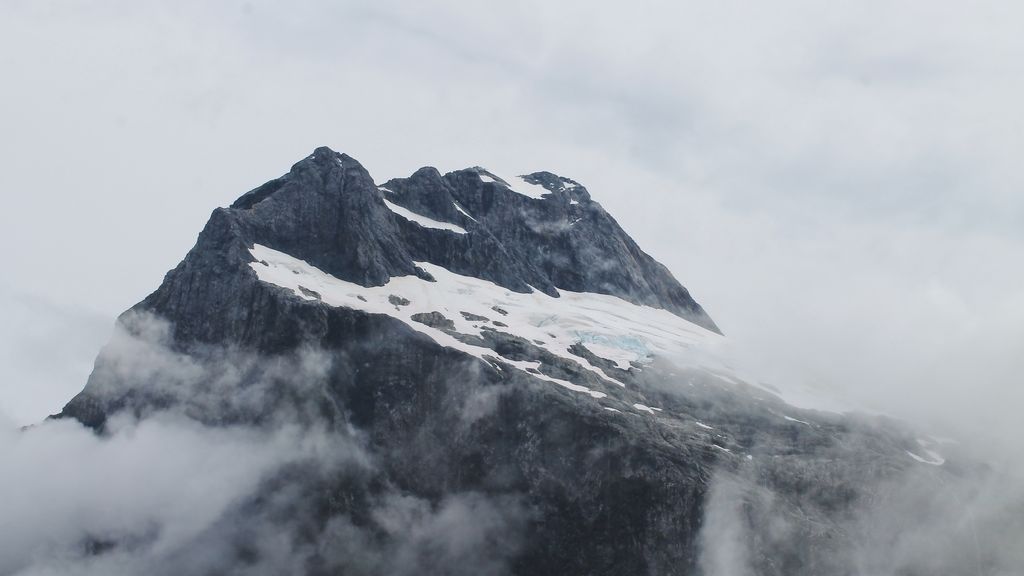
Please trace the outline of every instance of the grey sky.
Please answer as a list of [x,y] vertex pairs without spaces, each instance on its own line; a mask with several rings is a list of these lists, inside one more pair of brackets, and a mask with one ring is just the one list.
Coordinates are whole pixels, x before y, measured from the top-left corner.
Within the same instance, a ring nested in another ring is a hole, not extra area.
[[379,182],[431,163],[443,171],[475,165],[520,172],[548,169],[581,181],[648,252],[669,266],[737,345],[739,355],[768,380],[796,379],[836,390],[878,410],[995,429],[1005,436],[1024,397],[1019,385],[1024,359],[1024,197],[1018,157],[1024,145],[1024,38],[1019,33],[1024,9],[1012,2],[549,2],[199,2],[8,0],[0,5],[0,191],[0,239],[4,248],[0,309],[0,412],[23,424],[55,411],[80,388],[115,315],[145,296],[190,248],[211,210],[274,176],[322,143],[360,159]]

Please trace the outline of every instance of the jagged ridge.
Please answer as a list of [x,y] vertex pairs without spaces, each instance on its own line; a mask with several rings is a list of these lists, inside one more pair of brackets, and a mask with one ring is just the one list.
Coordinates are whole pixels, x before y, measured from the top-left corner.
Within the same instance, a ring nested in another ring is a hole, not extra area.
[[[581,185],[548,172],[538,172],[525,177],[525,181],[543,187],[545,194],[541,200],[518,194],[478,168],[457,171],[442,176],[435,168],[422,168],[406,179],[392,179],[378,189],[365,169],[354,159],[323,147],[293,166],[290,172],[243,195],[227,211],[226,217],[236,223],[247,244],[262,243],[305,260],[339,278],[368,286],[385,284],[390,277],[415,274],[414,261],[428,261],[460,274],[482,278],[521,293],[536,289],[555,296],[559,289],[615,295],[635,303],[667,309],[699,325],[718,332],[713,321],[666,269],[641,250]],[[388,210],[382,199],[434,220],[456,224],[468,234],[449,234],[414,224]]]

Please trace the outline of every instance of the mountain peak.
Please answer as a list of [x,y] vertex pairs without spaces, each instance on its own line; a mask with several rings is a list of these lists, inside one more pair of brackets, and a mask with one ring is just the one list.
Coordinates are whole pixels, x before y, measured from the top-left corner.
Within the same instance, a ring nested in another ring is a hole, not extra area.
[[311,155],[312,158],[318,155],[331,156],[339,156],[342,154],[335,151],[327,146],[317,146]]
[[499,175],[479,166],[443,174],[430,167],[421,168],[407,178],[395,178],[379,187],[358,160],[322,146],[296,164],[287,173],[248,192],[233,203],[224,216],[207,225],[231,228],[230,235],[203,233],[195,252],[224,251],[223,245],[204,246],[203,237],[230,239],[241,259],[230,266],[243,266],[252,260],[242,250],[258,244],[289,254],[339,279],[365,286],[380,286],[397,277],[423,274],[420,261],[436,265],[459,275],[478,278],[521,294],[536,290],[555,297],[562,291],[613,295],[631,303],[664,309],[712,331],[719,331],[711,319],[667,269],[643,252],[577,181],[544,171],[521,176]]
[[[750,552],[769,563],[751,573],[776,574],[779,567],[812,566],[817,574],[849,574],[823,563],[856,531],[840,523],[860,497],[875,499],[893,473],[910,466],[944,466],[944,459],[912,435],[843,417],[796,410],[762,388],[746,382],[717,352],[715,325],[668,270],[644,253],[578,182],[547,171],[512,177],[477,167],[442,174],[428,167],[379,187],[357,161],[323,147],[226,208],[216,209],[194,247],[155,292],[120,318],[115,338],[101,353],[86,387],[58,415],[115,435],[122,414],[141,421],[158,414],[183,415],[205,426],[295,430],[300,441],[323,433],[311,460],[290,461],[273,476],[264,476],[214,524],[190,538],[173,558],[209,557],[207,541],[238,543],[209,574],[243,570],[282,541],[304,552],[302,564],[287,564],[293,573],[396,574],[390,565],[329,565],[355,548],[394,538],[394,520],[423,516],[466,494],[500,503],[518,521],[485,539],[518,542],[511,574],[691,574],[702,541],[700,522],[723,499],[739,520],[779,513],[796,523],[803,556],[778,565],[767,547]],[[438,556],[432,544],[409,565],[424,573],[449,573],[458,561],[443,555],[442,564],[424,567],[420,560]],[[152,542],[150,524],[144,531],[111,542],[97,556]],[[754,480],[748,496],[717,492],[716,478]],[[459,513],[460,523],[494,516],[490,508],[471,505]],[[272,543],[248,530],[254,518],[265,520]],[[777,524],[750,538],[770,548]],[[454,524],[447,519],[432,531],[446,534]],[[274,451],[305,453],[289,444]],[[383,547],[382,558],[405,548]],[[466,573],[501,573],[484,567]],[[824,478],[823,490],[806,490]],[[387,503],[403,503],[398,514]]]

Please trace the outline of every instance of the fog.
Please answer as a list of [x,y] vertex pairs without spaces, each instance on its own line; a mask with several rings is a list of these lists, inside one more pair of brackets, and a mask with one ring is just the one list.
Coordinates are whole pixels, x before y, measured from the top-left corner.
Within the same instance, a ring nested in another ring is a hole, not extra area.
[[[794,0],[757,6],[739,2],[520,2],[501,6],[457,1],[209,2],[13,0],[0,4],[0,125],[0,239],[4,256],[0,288],[0,417],[5,418],[3,493],[66,493],[35,518],[5,501],[0,516],[28,522],[15,559],[0,572],[31,565],[31,535],[50,537],[49,549],[73,555],[82,533],[114,533],[154,522],[165,527],[143,547],[174,547],[165,532],[188,538],[207,527],[171,517],[166,501],[181,499],[186,470],[212,461],[207,500],[193,500],[198,509],[225,510],[238,503],[252,483],[294,462],[274,449],[289,438],[289,423],[276,423],[271,433],[230,428],[207,440],[182,413],[118,425],[123,434],[98,440],[70,422],[48,422],[17,436],[12,427],[38,423],[81,390],[118,314],[146,296],[189,249],[211,210],[280,173],[320,144],[350,153],[380,182],[430,164],[444,171],[479,164],[502,174],[548,169],[581,182],[644,248],[669,267],[728,336],[739,363],[770,385],[800,384],[855,409],[898,416],[992,465],[992,477],[949,489],[965,506],[947,507],[953,496],[925,505],[921,523],[959,538],[969,517],[990,574],[1021,564],[1003,539],[1013,532],[1002,513],[1016,501],[1022,472],[1024,333],[1024,176],[1017,157],[1023,147],[1024,41],[1018,26],[1024,7],[1006,2],[863,2],[844,6]],[[891,566],[911,557],[970,562],[971,550],[927,548],[936,538],[899,533],[883,539]],[[743,573],[742,554],[708,552],[706,570],[726,576]],[[90,479],[108,468],[151,480],[152,492],[134,503],[124,475]],[[230,381],[264,359],[232,357],[213,369]],[[742,541],[729,507],[710,516],[707,526]],[[178,383],[212,368],[169,356]],[[447,508],[419,516],[424,530],[445,522]],[[143,457],[162,445],[182,453],[166,461]],[[470,495],[449,504],[452,512],[481,505]],[[107,506],[82,511],[76,493]],[[497,515],[516,525],[521,515],[512,508]],[[61,517],[79,519],[48,536]],[[321,361],[312,350],[295,365]],[[743,479],[715,491],[743,490]],[[865,516],[850,526],[884,522]],[[887,572],[869,562],[864,574]],[[222,456],[245,453],[245,464]]]
[[[817,557],[833,570],[839,565],[848,573],[859,575],[887,575],[968,574],[1003,576],[1019,574],[1024,567],[1024,554],[1018,545],[1024,533],[1024,490],[1020,473],[1003,469],[959,470],[951,474],[925,466],[911,467],[873,490],[865,505],[855,509],[853,514],[835,518],[838,532],[852,544]],[[719,474],[713,479],[700,534],[700,569],[706,576],[742,576],[758,574],[757,566],[766,563],[784,567],[786,560],[807,552],[807,545],[800,535],[802,506],[786,506],[783,496],[765,488],[759,479],[756,463],[737,474]],[[815,566],[799,565],[800,573],[815,573]]]
[[[223,574],[309,573],[314,557],[320,571],[356,571],[363,574],[419,574],[425,568],[452,574],[503,574],[508,558],[518,551],[519,537],[529,513],[525,506],[511,497],[490,497],[474,493],[454,493],[435,503],[395,491],[385,492],[370,503],[370,519],[356,524],[347,515],[337,515],[321,530],[313,519],[316,513],[310,494],[303,492],[304,481],[324,475],[351,477],[372,469],[372,460],[344,435],[294,426],[208,428],[180,415],[156,414],[140,422],[118,420],[109,435],[100,438],[74,421],[50,421],[19,434],[5,427],[0,443],[5,473],[0,480],[0,491],[9,497],[0,500],[0,573],[17,575]],[[291,481],[255,500],[267,483],[291,477]],[[315,536],[310,542],[293,537],[303,526]]]
[[[455,574],[502,574],[519,547],[530,509],[515,496],[454,492],[434,502],[389,486],[367,488],[377,468],[375,455],[359,431],[323,413],[325,379],[333,361],[329,355],[311,348],[280,356],[261,356],[228,348],[207,350],[205,355],[185,355],[171,348],[167,323],[145,313],[125,315],[97,362],[95,397],[121,397],[117,387],[135,385],[132,407],[106,422],[99,433],[71,419],[51,420],[20,430],[7,420],[0,421],[0,495],[0,574],[57,575],[345,573],[407,575],[429,572]],[[369,495],[359,518],[338,512],[322,523],[324,487]],[[464,409],[467,418],[479,418],[492,400],[473,397]]]

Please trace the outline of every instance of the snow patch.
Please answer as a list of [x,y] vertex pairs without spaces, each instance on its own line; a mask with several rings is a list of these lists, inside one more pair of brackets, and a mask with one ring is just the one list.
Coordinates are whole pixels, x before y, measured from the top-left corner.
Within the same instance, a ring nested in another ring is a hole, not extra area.
[[464,209],[456,202],[453,202],[454,207],[461,213],[467,217],[471,220],[475,222],[477,222],[477,220]]
[[939,466],[945,463],[945,459],[936,453],[930,450],[924,450],[926,456],[922,457],[908,450],[906,453],[915,460],[921,463],[932,465]]
[[467,234],[465,229],[454,224],[438,221],[416,213],[390,202],[385,198],[382,199],[386,206],[394,213],[407,220],[426,228],[450,231],[459,234]]
[[584,386],[574,384],[565,380],[554,378],[540,372],[541,362],[537,361],[516,361],[503,357],[499,357],[500,362],[511,365],[516,368],[529,374],[536,378],[553,383],[573,391],[586,393],[593,397],[598,399],[607,397],[606,393],[592,390]]
[[[469,335],[482,335],[480,325],[465,318],[461,312],[482,316],[494,315],[492,306],[499,306],[510,313],[502,319],[508,324],[511,333],[534,340],[546,336],[545,344],[540,346],[552,353],[573,362],[603,378],[608,383],[623,386],[620,382],[608,377],[598,368],[570,353],[567,348],[576,342],[569,333],[550,337],[559,330],[556,326],[538,327],[547,318],[551,303],[560,300],[540,293],[518,294],[486,281],[454,274],[442,267],[424,262],[415,263],[437,280],[431,283],[416,276],[394,277],[384,286],[366,287],[338,279],[301,260],[257,243],[250,251],[255,260],[249,264],[261,281],[291,290],[293,294],[305,300],[319,300],[330,306],[342,307],[391,316],[402,321],[411,328],[430,337],[440,345],[458,350],[487,362],[497,368],[504,364],[528,373],[533,377],[597,399],[607,397],[606,393],[540,373],[540,362],[517,361],[501,357],[493,349],[467,344],[441,330],[412,320],[412,316],[420,313],[439,312],[452,322],[457,332]],[[396,306],[390,302],[394,297],[409,301],[406,305]]]
[[930,449],[932,443],[919,438],[915,440],[920,447],[920,451],[925,455],[922,456],[910,451],[906,451],[908,455],[915,460],[922,463],[939,466],[945,463],[945,458],[936,452]]
[[529,183],[519,175],[511,178],[504,178],[497,176],[492,173],[479,172],[478,175],[482,181],[501,185],[512,191],[527,197],[535,199],[542,199],[551,193],[541,185]]
[[[250,264],[262,281],[288,289],[304,300],[321,300],[326,304],[393,316],[444,346],[462,351],[498,367],[525,371],[529,368],[540,370],[534,363],[519,363],[501,357],[491,348],[466,344],[445,331],[411,320],[412,315],[435,312],[444,316],[459,334],[482,336],[487,329],[519,336],[544,350],[593,374],[605,385],[625,388],[612,373],[569,351],[579,344],[623,370],[639,370],[636,366],[649,363],[652,358],[664,358],[683,368],[694,368],[724,375],[722,386],[736,373],[729,360],[724,337],[692,323],[666,310],[631,303],[611,295],[561,290],[557,298],[538,291],[519,293],[478,278],[460,275],[428,262],[416,262],[417,266],[432,276],[437,282],[429,282],[414,275],[391,278],[384,286],[365,287],[338,279],[296,258],[264,246],[256,245],[250,251],[256,261]],[[530,372],[533,377],[594,397],[605,394],[600,391]],[[465,319],[461,312],[501,321],[505,326]],[[389,296],[408,300],[410,304],[397,307],[389,302]]]

